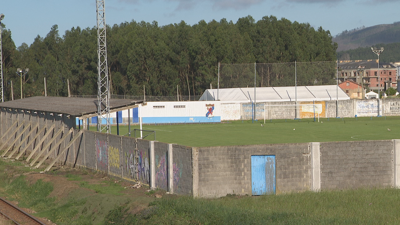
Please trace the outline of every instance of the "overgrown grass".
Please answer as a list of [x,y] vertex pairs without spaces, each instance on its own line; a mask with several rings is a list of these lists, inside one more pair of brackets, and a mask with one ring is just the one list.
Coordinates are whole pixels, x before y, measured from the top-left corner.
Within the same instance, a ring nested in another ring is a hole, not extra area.
[[[264,121],[237,121],[218,124],[187,124],[165,125],[143,125],[143,130],[152,130],[156,131],[156,137],[157,141],[169,143],[176,143],[181,145],[198,147],[217,146],[246,145],[264,144],[287,143],[322,142],[347,141],[372,140],[380,140],[397,139],[400,131],[400,117],[365,117],[363,118],[323,118],[314,122],[314,119],[289,120],[268,120],[264,125]],[[128,126],[120,126],[120,135],[126,135],[128,132]],[[116,134],[117,126],[112,126],[112,133]],[[139,129],[139,126],[131,126],[132,137],[133,135],[133,129]],[[151,135],[145,139],[151,140],[154,137]],[[91,127],[92,131],[96,128]]]
[[74,174],[66,174],[65,177],[70,181],[78,181],[82,180],[82,177],[78,175]]
[[40,171],[30,169],[20,162],[0,160],[0,169],[3,173],[0,173],[0,196],[9,200],[18,202],[18,207],[29,208],[35,211],[34,216],[48,218],[53,222],[60,225],[67,224],[86,224],[90,225],[95,224],[102,224],[106,215],[115,208],[123,205],[134,208],[138,207],[142,208],[154,200],[151,196],[128,196],[121,193],[124,188],[113,180],[104,180],[98,184],[91,184],[83,179],[83,175],[91,176],[87,170],[79,171],[74,170],[72,173],[65,174],[64,172],[52,173],[52,176],[59,176],[66,177],[68,181],[78,183],[78,187],[68,191],[68,196],[66,193],[60,192],[65,198],[48,197],[55,191],[52,183],[38,180],[34,183],[29,183],[25,177],[30,175],[26,171],[37,173]]
[[125,189],[113,181],[104,181],[100,184],[90,184],[86,181],[82,181],[84,182],[80,182],[80,186],[86,188],[90,189],[96,192],[96,193],[103,194],[117,195],[121,195],[121,191],[122,191]]
[[283,195],[272,195],[256,197],[244,197],[234,196],[211,200],[205,199],[195,199],[188,197],[183,197],[171,199],[164,199],[154,202],[149,210],[143,212],[137,216],[129,215],[125,212],[123,207],[116,208],[108,214],[106,224],[111,224],[115,222],[118,224],[133,224],[132,221],[137,224],[225,224],[229,225],[236,224],[400,224],[400,218],[399,210],[400,190],[392,189],[361,189],[359,190],[337,191],[325,191],[318,193],[307,192]]
[[10,196],[12,200],[17,200],[20,207],[30,208],[34,208],[36,210],[40,211],[52,206],[54,202],[54,198],[50,198],[46,197],[53,191],[53,186],[49,183],[43,182],[42,180],[38,180],[35,184],[29,185],[25,179],[25,176],[19,176],[6,186],[6,191]]

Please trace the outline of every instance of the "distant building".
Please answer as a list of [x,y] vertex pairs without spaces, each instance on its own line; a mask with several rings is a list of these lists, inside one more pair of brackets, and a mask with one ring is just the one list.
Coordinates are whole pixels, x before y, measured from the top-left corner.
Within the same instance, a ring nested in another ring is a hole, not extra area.
[[348,60],[346,61],[339,61],[339,73],[338,75],[339,83],[349,80],[354,82],[360,85],[366,89],[377,91],[384,91],[391,87],[397,90],[397,76],[398,72],[397,68],[394,64],[379,62],[379,70],[378,67],[378,60]]
[[365,97],[365,92],[363,86],[349,79],[350,80],[345,80],[345,81],[339,84],[339,86],[350,98],[351,99],[364,99]]
[[379,97],[377,93],[372,91],[371,91],[367,93],[366,92],[365,97],[367,99],[378,99]]

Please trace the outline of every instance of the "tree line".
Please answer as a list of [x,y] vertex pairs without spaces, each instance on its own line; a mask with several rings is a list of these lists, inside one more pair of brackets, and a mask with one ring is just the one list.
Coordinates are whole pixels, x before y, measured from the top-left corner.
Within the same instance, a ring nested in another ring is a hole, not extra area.
[[[194,25],[189,25],[182,21],[180,23],[161,26],[156,22],[126,22],[107,27],[108,67],[112,94],[123,95],[142,95],[145,85],[146,95],[159,96],[167,96],[176,95],[176,87],[179,86],[180,95],[200,95],[211,85],[217,87],[218,62],[234,64],[243,63],[315,62],[320,61],[335,61],[337,44],[333,43],[331,33],[321,28],[315,29],[307,23],[292,22],[283,18],[279,20],[273,16],[267,16],[256,22],[250,15],[239,19],[236,23],[223,19],[218,22],[214,20],[209,22],[201,21]],[[11,100],[11,82],[13,83],[14,97],[19,99],[20,77],[16,72],[17,68],[29,68],[29,71],[22,79],[24,97],[44,95],[44,77],[47,81],[47,95],[52,96],[68,96],[67,79],[70,85],[71,95],[97,95],[97,27],[82,29],[78,26],[66,31],[61,37],[56,24],[45,37],[37,36],[29,47],[25,42],[17,48],[13,42],[10,30],[3,29],[4,95],[6,100]],[[270,83],[279,84],[271,79]]]

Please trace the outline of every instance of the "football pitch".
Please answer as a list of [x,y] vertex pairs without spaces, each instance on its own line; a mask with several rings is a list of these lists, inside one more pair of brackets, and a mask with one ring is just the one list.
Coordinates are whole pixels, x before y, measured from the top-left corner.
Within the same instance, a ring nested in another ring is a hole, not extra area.
[[[400,117],[384,117],[344,118],[324,118],[317,120],[311,119],[289,120],[267,120],[264,125],[264,121],[236,121],[224,122],[216,124],[193,124],[151,125],[143,125],[142,129],[145,130],[155,131],[155,134],[143,131],[143,136],[149,135],[143,139],[150,140],[154,140],[154,136],[156,141],[194,147],[222,146],[245,145],[273,144],[280,143],[332,142],[343,141],[377,140],[400,139]],[[129,136],[128,126],[124,125],[119,125],[119,135]],[[131,137],[134,137],[134,129],[139,129],[139,125],[131,125]],[[112,125],[112,133],[117,135],[117,127]],[[140,136],[140,132],[136,130],[136,136]],[[96,127],[91,127],[92,131]]]

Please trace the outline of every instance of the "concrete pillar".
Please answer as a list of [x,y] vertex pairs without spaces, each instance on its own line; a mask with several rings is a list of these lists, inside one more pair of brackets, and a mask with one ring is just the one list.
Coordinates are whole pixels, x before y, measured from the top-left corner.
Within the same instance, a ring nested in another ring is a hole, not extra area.
[[82,125],[81,129],[86,130],[87,130],[88,126],[87,119],[85,118],[86,119],[82,119]]
[[395,139],[394,142],[394,185],[392,185],[396,188],[400,188],[400,139]]
[[173,146],[174,145],[170,144],[168,146],[168,190],[170,194],[172,194],[174,193],[173,174]]
[[199,197],[198,191],[199,183],[199,175],[198,158],[198,152],[199,152],[198,148],[192,148],[192,162],[193,184],[193,189],[192,194],[193,192],[193,197]]
[[320,143],[318,142],[312,142],[311,144],[310,142],[311,152],[311,180],[312,178],[311,186],[311,190],[314,191],[320,191],[321,189],[321,183],[320,156]]
[[155,160],[154,145],[154,141],[150,141],[149,143],[150,155],[150,189],[156,189],[155,180]]

